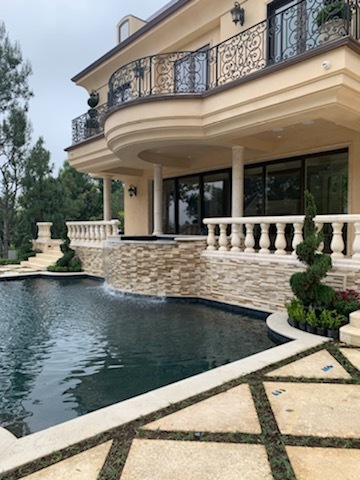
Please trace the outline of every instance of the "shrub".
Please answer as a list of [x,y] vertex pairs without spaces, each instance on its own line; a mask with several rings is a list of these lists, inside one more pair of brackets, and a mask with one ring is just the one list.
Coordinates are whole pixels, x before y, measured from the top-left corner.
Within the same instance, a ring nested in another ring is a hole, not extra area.
[[306,312],[303,305],[300,301],[296,299],[292,299],[291,301],[286,303],[285,306],[287,308],[288,316],[292,319],[300,323],[305,323],[306,319]]
[[343,19],[348,22],[351,18],[351,13],[350,6],[342,1],[327,3],[319,12],[316,19],[318,27],[321,27],[325,23],[329,21],[333,21],[339,19]]
[[82,267],[81,260],[75,256],[75,251],[70,248],[70,240],[67,236],[62,244],[61,244],[60,248],[63,254],[63,256],[59,259],[57,261],[55,265],[48,267],[48,271],[55,272],[78,272],[82,271]]
[[342,291],[336,291],[334,297],[332,304],[332,308],[338,313],[342,315],[348,319],[350,314],[355,311],[360,309],[360,295],[356,291],[352,290],[346,290]]
[[316,313],[316,311],[310,306],[307,312],[306,317],[306,323],[311,326],[316,327],[318,324],[318,319]]
[[318,253],[317,251],[323,239],[321,232],[318,232],[313,219],[316,214],[316,210],[314,198],[307,190],[305,196],[306,213],[304,223],[304,240],[297,246],[296,251],[299,260],[307,265],[307,269],[303,272],[298,272],[292,275],[290,279],[290,285],[294,294],[306,307],[311,306],[314,308],[329,306],[334,296],[334,290],[330,287],[321,283],[321,281],[332,267],[331,257],[322,253]]
[[16,260],[5,258],[0,258],[0,265],[10,265],[19,264],[20,262],[20,260]]

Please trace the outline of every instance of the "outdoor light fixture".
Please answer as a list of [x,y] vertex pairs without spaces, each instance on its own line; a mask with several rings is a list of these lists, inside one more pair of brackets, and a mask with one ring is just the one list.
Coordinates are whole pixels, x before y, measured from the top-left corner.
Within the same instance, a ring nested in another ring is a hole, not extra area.
[[232,17],[232,20],[235,25],[237,25],[237,23],[240,23],[241,27],[244,23],[245,17],[245,12],[238,2],[235,2],[233,7],[230,12]]
[[137,187],[132,184],[131,184],[128,190],[129,196],[132,197],[137,195]]

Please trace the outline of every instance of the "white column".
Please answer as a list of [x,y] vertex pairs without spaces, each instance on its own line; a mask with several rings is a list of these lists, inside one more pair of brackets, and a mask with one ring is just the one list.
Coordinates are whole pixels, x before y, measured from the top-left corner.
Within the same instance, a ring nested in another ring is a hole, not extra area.
[[110,221],[112,216],[111,199],[111,177],[104,177],[103,180],[103,217],[104,221]]
[[154,220],[154,228],[153,235],[163,235],[163,223],[162,225],[163,217],[163,186],[162,165],[154,165],[154,208],[153,212]]
[[244,185],[244,156],[245,148],[242,146],[237,146],[232,148],[232,208],[231,217],[243,217],[243,207]]

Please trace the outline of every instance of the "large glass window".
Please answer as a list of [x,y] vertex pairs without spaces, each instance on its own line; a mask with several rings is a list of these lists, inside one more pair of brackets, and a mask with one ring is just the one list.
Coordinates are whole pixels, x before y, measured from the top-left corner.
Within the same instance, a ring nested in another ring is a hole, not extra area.
[[174,233],[191,235],[204,234],[206,229],[202,222],[203,218],[210,217],[217,217],[230,216],[231,176],[230,170],[222,171],[212,172],[164,180],[163,195],[164,216],[163,221],[164,233],[170,234]]
[[192,177],[186,177],[179,180],[178,189],[178,193],[179,197],[178,204],[179,233],[192,235],[200,233],[200,224],[201,220],[200,215],[200,193],[199,176],[194,176]]
[[307,159],[305,164],[306,172],[306,181],[308,190],[314,195],[318,214],[325,214],[347,213],[348,179],[347,156],[347,151],[342,153],[317,156]]
[[263,214],[264,183],[263,176],[263,168],[256,166],[254,167],[250,167],[246,169],[244,181],[244,216],[258,216]]
[[301,183],[301,161],[290,161],[268,165],[266,169],[265,215],[299,214],[301,211],[301,193],[300,189]]
[[228,172],[221,172],[219,173],[209,174],[204,176],[203,183],[203,212],[204,218],[211,217],[230,216],[230,180]]
[[318,214],[347,213],[348,151],[342,151],[302,157],[286,161],[267,163],[267,164],[245,167],[244,194],[244,216],[302,214],[304,211],[304,189],[308,190],[314,195]]

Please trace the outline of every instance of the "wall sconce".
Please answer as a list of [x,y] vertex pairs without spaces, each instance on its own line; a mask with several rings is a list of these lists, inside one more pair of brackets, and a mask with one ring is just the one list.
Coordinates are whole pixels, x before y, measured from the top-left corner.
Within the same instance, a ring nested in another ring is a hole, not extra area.
[[136,196],[137,194],[137,187],[132,184],[129,187],[128,192],[130,197]]
[[230,12],[232,17],[232,20],[235,25],[237,25],[237,23],[240,23],[241,27],[244,23],[245,19],[245,12],[238,2],[235,2],[233,7]]

